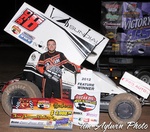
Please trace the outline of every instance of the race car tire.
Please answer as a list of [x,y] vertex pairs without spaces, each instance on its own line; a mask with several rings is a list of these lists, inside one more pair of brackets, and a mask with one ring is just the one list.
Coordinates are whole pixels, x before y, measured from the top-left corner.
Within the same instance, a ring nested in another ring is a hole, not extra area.
[[11,116],[12,108],[12,101],[14,97],[17,97],[22,98],[20,97],[29,98],[42,98],[42,95],[38,87],[33,83],[28,81],[22,80],[20,81],[18,81],[11,84],[7,86],[3,93],[2,94],[2,106],[7,115]]
[[141,71],[143,72],[140,72],[137,76],[139,79],[150,85],[150,72],[146,71]]
[[121,93],[123,94],[119,94],[115,96],[114,96],[110,102],[108,109],[108,112],[111,119],[116,123],[125,125],[129,124],[127,123],[132,121],[135,122],[140,118],[142,110],[142,106],[139,101],[134,95],[127,93]]

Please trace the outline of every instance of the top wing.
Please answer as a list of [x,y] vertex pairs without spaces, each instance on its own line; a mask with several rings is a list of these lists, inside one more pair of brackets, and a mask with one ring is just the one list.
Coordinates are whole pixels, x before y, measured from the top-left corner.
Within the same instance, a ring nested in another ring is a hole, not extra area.
[[63,52],[68,59],[72,62],[77,63],[75,64],[81,65],[85,59],[94,64],[106,45],[108,41],[108,39],[102,35],[83,24],[71,17],[52,6],[49,6],[45,14],[41,12],[35,8],[24,2],[22,6],[20,8],[7,25],[4,30],[5,31],[11,35],[18,39],[32,48],[41,53],[43,53],[47,51],[47,40],[51,38],[56,40],[57,44],[57,50]]

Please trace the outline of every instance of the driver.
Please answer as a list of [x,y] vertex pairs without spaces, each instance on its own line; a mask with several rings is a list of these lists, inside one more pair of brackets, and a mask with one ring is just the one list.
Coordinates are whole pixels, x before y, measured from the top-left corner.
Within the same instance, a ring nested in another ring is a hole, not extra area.
[[42,83],[42,96],[45,98],[52,98],[50,97],[58,98],[62,98],[62,81],[61,77],[62,73],[61,69],[64,67],[65,67],[70,70],[74,72],[80,72],[80,66],[75,65],[75,64],[70,62],[65,56],[62,52],[56,51],[56,41],[54,39],[50,39],[47,41],[47,45],[48,51],[42,54],[41,55],[38,62],[37,66],[37,70],[42,74],[44,75],[44,77]]

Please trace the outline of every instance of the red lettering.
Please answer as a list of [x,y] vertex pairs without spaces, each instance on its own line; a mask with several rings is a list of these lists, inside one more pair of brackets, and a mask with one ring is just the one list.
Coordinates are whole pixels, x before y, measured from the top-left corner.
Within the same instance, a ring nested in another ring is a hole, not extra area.
[[32,31],[37,28],[38,25],[37,20],[40,19],[36,16],[32,16],[23,24],[22,25],[23,27],[31,31]]
[[39,25],[45,20],[39,16],[40,15],[34,14],[35,13],[28,9],[24,11],[23,13],[15,22],[22,26],[28,30],[31,31],[35,30],[38,26]]
[[27,9],[27,11],[26,9],[23,13],[15,22],[19,24],[20,25],[21,25],[26,21],[27,21],[28,18],[31,18],[29,17],[33,15],[33,12]]

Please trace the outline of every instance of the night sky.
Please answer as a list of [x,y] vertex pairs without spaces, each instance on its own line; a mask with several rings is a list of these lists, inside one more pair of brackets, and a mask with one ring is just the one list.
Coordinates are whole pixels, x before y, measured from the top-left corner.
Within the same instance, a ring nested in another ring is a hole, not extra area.
[[0,30],[0,34],[3,35],[8,35],[4,31],[5,26],[8,24],[11,19],[15,14],[24,2],[25,2],[39,10],[44,13],[46,10],[49,4],[53,5],[54,6],[67,14],[81,22],[91,28],[97,31],[101,30],[100,29],[100,0],[85,1],[79,0],[4,0],[3,3],[2,5],[1,3],[0,16],[0,25],[1,23]]

